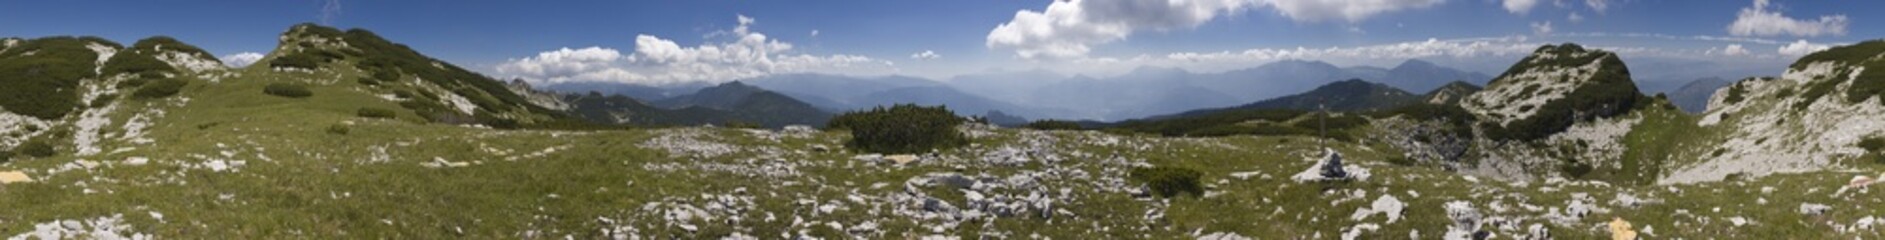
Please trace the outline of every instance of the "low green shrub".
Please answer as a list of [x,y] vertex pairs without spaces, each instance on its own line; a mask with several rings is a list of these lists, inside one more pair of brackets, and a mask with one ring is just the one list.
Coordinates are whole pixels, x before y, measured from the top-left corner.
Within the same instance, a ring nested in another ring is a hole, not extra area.
[[15,152],[19,154],[40,158],[50,157],[58,154],[52,145],[43,141],[35,140],[25,142],[16,147],[12,152]]
[[1885,137],[1867,137],[1858,142],[1857,146],[1867,151],[1866,158],[1870,158],[1874,163],[1885,164]]
[[1568,177],[1576,179],[1582,178],[1588,174],[1595,170],[1593,166],[1586,163],[1575,161],[1571,161],[1562,164],[1559,169]]
[[173,79],[163,79],[154,81],[146,84],[133,93],[133,97],[141,99],[154,99],[168,97],[179,93],[189,82],[185,80],[172,78]]
[[325,129],[327,133],[337,135],[346,135],[350,133],[350,126],[342,124],[334,124]]
[[264,87],[264,93],[277,96],[292,98],[304,98],[312,96],[314,94],[305,86],[283,83],[272,83]]
[[1027,124],[1023,126],[1024,128],[1040,130],[1083,130],[1084,128],[1078,123],[1071,121],[1047,119],[1048,120],[1038,120]]
[[722,123],[722,127],[730,128],[753,129],[764,128],[759,124],[747,121],[730,120]]
[[397,113],[393,110],[380,108],[368,107],[364,107],[356,110],[356,115],[360,117],[371,118],[393,118],[397,116]]
[[1169,198],[1188,193],[1194,196],[1202,195],[1204,191],[1200,181],[1201,173],[1195,170],[1175,167],[1153,167],[1151,168],[1135,168],[1129,172],[1129,177],[1134,180],[1146,184],[1153,194],[1163,197]]

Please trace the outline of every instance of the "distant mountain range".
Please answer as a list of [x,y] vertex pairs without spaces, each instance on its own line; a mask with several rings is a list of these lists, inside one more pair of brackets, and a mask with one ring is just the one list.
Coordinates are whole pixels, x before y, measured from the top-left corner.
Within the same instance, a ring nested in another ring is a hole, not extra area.
[[770,128],[775,128],[791,125],[821,126],[834,115],[788,96],[755,87],[736,81],[701,89],[694,93],[655,101],[648,103],[620,94],[605,94],[598,92],[565,95],[563,101],[569,103],[572,114],[592,122],[619,124],[652,125],[753,124]]
[[1422,103],[1425,98],[1385,84],[1370,82],[1359,79],[1351,79],[1327,84],[1307,92],[1255,102],[1234,107],[1196,110],[1168,116],[1153,117],[1154,119],[1178,117],[1201,116],[1224,111],[1243,110],[1325,110],[1343,112],[1381,110],[1411,104]]
[[[1176,68],[1142,67],[1121,75],[1099,78],[1084,76],[1066,76],[1044,70],[1002,71],[963,75],[940,81],[904,76],[862,77],[821,74],[784,74],[741,80],[744,84],[781,93],[829,112],[841,112],[891,104],[910,103],[925,105],[945,105],[962,115],[976,115],[996,111],[1032,119],[1066,119],[1121,120],[1210,108],[1223,108],[1312,90],[1318,86],[1346,79],[1361,79],[1378,82],[1396,88],[1424,92],[1454,81],[1482,84],[1492,78],[1484,74],[1444,67],[1421,60],[1409,60],[1391,69],[1361,66],[1344,68],[1320,61],[1285,60],[1248,68],[1216,73],[1195,73]],[[621,94],[660,105],[660,101],[705,87],[700,85],[650,86],[609,83],[564,83],[543,87],[549,90],[568,92],[598,91],[604,94]]]

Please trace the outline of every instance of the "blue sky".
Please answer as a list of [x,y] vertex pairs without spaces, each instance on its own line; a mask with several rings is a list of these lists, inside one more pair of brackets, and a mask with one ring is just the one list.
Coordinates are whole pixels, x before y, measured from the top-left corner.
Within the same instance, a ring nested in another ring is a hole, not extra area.
[[[0,1],[0,36],[96,35],[127,43],[146,36],[169,35],[225,56],[266,52],[274,47],[277,35],[294,23],[315,22],[346,28],[365,28],[429,54],[497,77],[521,77],[539,81],[609,81],[658,84],[719,81],[792,72],[813,72],[858,75],[900,74],[937,78],[991,71],[1041,68],[1068,74],[1110,75],[1142,66],[1175,67],[1204,72],[1250,67],[1282,59],[1322,60],[1341,65],[1389,66],[1409,58],[1427,59],[1470,70],[1496,72],[1537,44],[1571,41],[1620,52],[1634,67],[1638,60],[1676,65],[1686,62],[1704,62],[1728,70],[1751,68],[1777,75],[1781,66],[1808,50],[1885,36],[1871,16],[1885,14],[1885,1],[1855,0],[1690,1],[1626,0],[1134,0],[1027,1],[1007,0],[926,1],[340,1]],[[1639,75],[1671,70],[1637,68]],[[1665,73],[1682,77],[1710,74],[1704,70],[1700,73]]]

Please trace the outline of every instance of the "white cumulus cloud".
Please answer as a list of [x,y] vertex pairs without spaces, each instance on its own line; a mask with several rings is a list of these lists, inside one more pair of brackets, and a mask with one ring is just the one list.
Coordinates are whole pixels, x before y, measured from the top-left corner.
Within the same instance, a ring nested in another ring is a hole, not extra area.
[[1730,44],[1722,48],[1711,48],[1705,52],[1705,55],[1737,56],[1744,56],[1753,54],[1741,44]]
[[986,45],[990,48],[1010,48],[1015,50],[1017,56],[1030,59],[1041,58],[1062,58],[1081,57],[1090,51],[1092,44],[1100,44],[1120,40],[1137,31],[1148,30],[1169,30],[1195,27],[1221,14],[1240,12],[1255,5],[1254,1],[1244,0],[1069,0],[1051,2],[1044,11],[1019,10],[1009,22],[998,25],[986,36]]
[[1817,19],[1809,19],[1805,20],[1789,18],[1776,11],[1769,11],[1769,0],[1754,0],[1753,5],[1747,8],[1741,9],[1735,21],[1730,24],[1727,28],[1730,34],[1738,36],[1767,36],[1786,35],[1808,37],[1826,35],[1843,35],[1847,33],[1848,20],[1845,15],[1833,15],[1821,16]]
[[1779,47],[1777,51],[1779,54],[1789,56],[1800,56],[1827,49],[1831,47],[1829,44],[1819,44],[1811,43],[1805,40],[1798,40],[1796,42]]
[[265,57],[264,54],[253,52],[242,52],[219,57],[220,59],[225,65],[232,67],[244,67],[254,63]]
[[1267,0],[1266,5],[1273,7],[1281,14],[1294,20],[1312,22],[1328,20],[1344,20],[1350,22],[1358,22],[1374,15],[1395,11],[1409,9],[1423,8],[1443,3],[1445,0]]
[[1526,14],[1539,3],[1539,0],[1503,0],[1502,5],[1507,11],[1516,14]]
[[1598,13],[1605,13],[1609,4],[1607,0],[1585,0],[1586,5],[1594,11]]
[[497,73],[543,83],[579,81],[600,81],[657,85],[697,82],[721,82],[744,78],[758,77],[778,73],[809,72],[853,72],[892,71],[891,62],[853,55],[835,55],[821,56],[792,53],[792,44],[768,38],[765,34],[753,31],[751,27],[757,20],[740,14],[737,18],[739,25],[729,32],[709,35],[723,35],[737,39],[731,42],[705,43],[695,46],[683,46],[675,41],[651,35],[638,35],[635,40],[635,49],[630,53],[603,47],[590,47],[578,49],[565,48],[540,53],[535,56],[509,60],[496,66]]
[[1445,0],[1064,0],[1051,2],[1043,11],[1023,10],[1017,11],[1013,18],[991,30],[985,40],[988,48],[1015,50],[1016,56],[1027,59],[1085,57],[1095,45],[1118,41],[1140,31],[1167,31],[1194,28],[1221,15],[1239,14],[1260,7],[1272,7],[1280,15],[1299,22],[1342,21],[1357,22],[1378,14],[1412,8],[1423,8],[1441,3]]
[[938,54],[937,54],[931,50],[927,50],[912,54],[910,56],[911,59],[922,60],[938,59],[942,57]]
[[1548,35],[1552,33],[1554,29],[1550,21],[1540,23],[1538,22],[1534,22],[1530,24],[1534,34],[1541,35]]

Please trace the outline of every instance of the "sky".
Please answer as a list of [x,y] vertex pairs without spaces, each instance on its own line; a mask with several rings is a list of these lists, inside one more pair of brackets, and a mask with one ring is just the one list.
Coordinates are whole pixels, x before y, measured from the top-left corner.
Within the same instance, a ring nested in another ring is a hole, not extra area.
[[1861,0],[1121,0],[775,1],[696,0],[682,1],[358,1],[336,0],[280,1],[0,1],[0,36],[29,37],[89,34],[127,43],[153,35],[171,36],[203,48],[238,66],[263,56],[277,44],[277,36],[293,24],[311,22],[343,28],[364,28],[438,58],[500,78],[521,78],[540,83],[599,81],[658,85],[725,81],[789,73],[822,73],[863,76],[908,75],[942,80],[957,75],[1041,69],[1072,75],[1108,76],[1147,66],[1180,68],[1197,72],[1226,71],[1290,59],[1325,61],[1343,66],[1392,66],[1408,59],[1424,59],[1459,68],[1496,74],[1540,44],[1570,42],[1618,52],[1639,76],[1679,78],[1748,72],[1776,75],[1797,56],[1830,46],[1885,37],[1874,16],[1885,12],[1885,1]]

